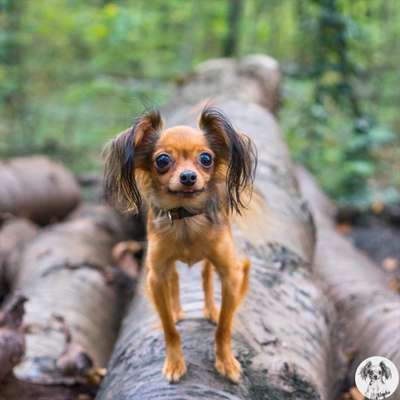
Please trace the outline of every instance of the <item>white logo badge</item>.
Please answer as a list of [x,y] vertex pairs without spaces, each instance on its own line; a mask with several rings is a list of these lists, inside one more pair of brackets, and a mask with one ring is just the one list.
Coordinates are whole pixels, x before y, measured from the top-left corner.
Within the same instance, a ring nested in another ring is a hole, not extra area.
[[358,366],[355,377],[355,382],[358,389],[362,395],[371,400],[380,400],[389,398],[396,390],[399,384],[399,373],[394,363],[384,357],[374,356],[375,357],[370,357],[365,360]]

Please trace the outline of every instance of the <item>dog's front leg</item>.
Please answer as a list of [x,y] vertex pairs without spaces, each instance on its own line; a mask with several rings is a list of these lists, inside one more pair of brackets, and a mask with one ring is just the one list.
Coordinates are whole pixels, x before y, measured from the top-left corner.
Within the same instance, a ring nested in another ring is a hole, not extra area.
[[207,260],[204,261],[202,275],[202,279],[204,295],[204,317],[209,320],[216,324],[218,323],[219,313],[214,301],[213,278],[213,267],[211,263]]
[[158,313],[160,317],[164,334],[166,349],[166,357],[163,369],[163,374],[168,381],[172,382],[176,382],[186,373],[186,367],[181,346],[181,339],[175,325],[172,309],[170,288],[169,285],[170,275],[173,271],[174,263],[160,263],[161,260],[153,257],[149,253],[148,262],[148,267],[147,284],[152,298]]
[[172,309],[173,317],[175,323],[183,319],[184,319],[184,314],[181,306],[180,297],[180,292],[179,275],[176,269],[175,263],[173,263],[170,274],[169,279],[169,286],[172,305]]
[[240,364],[233,354],[231,344],[232,329],[234,314],[243,297],[248,284],[248,274],[250,265],[247,259],[243,264],[236,256],[234,250],[233,244],[229,240],[218,253],[213,257],[212,261],[221,279],[222,297],[221,307],[216,334],[216,368],[220,373],[236,383],[239,381],[241,368]]

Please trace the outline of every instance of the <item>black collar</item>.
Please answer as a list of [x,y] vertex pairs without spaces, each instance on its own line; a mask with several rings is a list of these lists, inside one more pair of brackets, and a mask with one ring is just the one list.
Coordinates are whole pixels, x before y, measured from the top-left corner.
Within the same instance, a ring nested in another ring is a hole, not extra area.
[[156,214],[159,214],[167,216],[171,223],[171,225],[174,220],[176,220],[193,217],[202,214],[204,214],[204,211],[194,212],[188,210],[183,207],[178,207],[180,208],[166,209],[156,209]]

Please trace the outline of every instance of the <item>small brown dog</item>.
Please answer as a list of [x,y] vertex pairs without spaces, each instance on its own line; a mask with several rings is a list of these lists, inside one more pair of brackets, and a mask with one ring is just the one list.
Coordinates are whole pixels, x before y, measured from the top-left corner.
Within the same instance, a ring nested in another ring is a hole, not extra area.
[[[240,260],[236,253],[231,230],[231,212],[239,213],[244,205],[241,195],[245,192],[247,197],[251,193],[256,163],[255,149],[247,136],[236,131],[226,117],[217,109],[207,106],[201,113],[198,130],[187,126],[176,126],[165,130],[159,112],[151,112],[137,119],[133,127],[117,136],[106,149],[105,186],[106,192],[117,203],[126,203],[128,209],[138,212],[143,197],[147,210],[148,249],[146,261],[148,290],[159,314],[164,332],[166,347],[166,358],[162,374],[171,382],[177,382],[186,372],[180,337],[174,323],[183,317],[179,295],[179,277],[175,267],[176,259],[191,265],[201,260],[205,260],[202,274],[205,297],[204,316],[217,324],[216,335],[216,370],[236,383],[240,377],[240,365],[232,353],[231,340],[233,316],[247,289],[250,264],[249,260]],[[214,304],[212,277],[213,266],[219,275],[222,288],[222,301],[220,314]]]

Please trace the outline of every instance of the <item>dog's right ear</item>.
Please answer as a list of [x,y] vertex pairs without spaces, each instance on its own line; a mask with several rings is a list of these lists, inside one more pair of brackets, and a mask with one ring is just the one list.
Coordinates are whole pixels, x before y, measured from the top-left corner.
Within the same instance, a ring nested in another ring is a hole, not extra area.
[[135,177],[135,168],[147,169],[151,164],[150,157],[154,145],[158,139],[159,134],[163,124],[159,111],[151,111],[136,119],[132,127],[121,133],[106,146],[103,153],[105,158],[104,181],[104,189],[106,200],[124,210],[136,213],[139,211],[142,201]]
[[369,362],[361,369],[360,374],[362,379],[365,380],[366,380],[368,375],[368,371],[369,371],[372,365],[372,363],[371,361],[367,361]]
[[244,134],[237,131],[223,112],[214,107],[206,106],[202,111],[199,122],[199,126],[205,133],[208,140],[218,159],[224,159],[228,166],[226,179],[227,193],[227,197],[230,210],[234,210],[239,214],[245,205],[241,196],[246,188],[250,189],[251,194],[257,162],[257,152],[255,147],[249,137]]
[[387,379],[391,378],[391,369],[386,365],[384,361],[381,361],[380,364],[380,366],[382,370],[384,377]]

